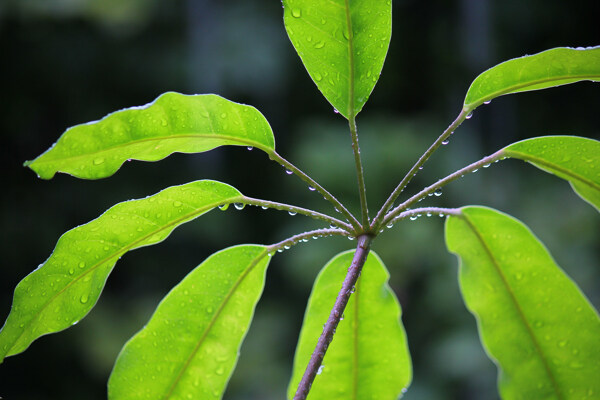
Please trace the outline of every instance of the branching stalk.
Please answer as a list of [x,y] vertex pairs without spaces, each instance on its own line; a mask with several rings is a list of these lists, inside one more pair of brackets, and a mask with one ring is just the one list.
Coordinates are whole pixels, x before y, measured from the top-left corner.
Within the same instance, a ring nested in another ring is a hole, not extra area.
[[314,211],[313,210],[281,203],[244,196],[240,201],[246,204],[286,211],[292,215],[299,214],[304,215],[319,220],[325,221],[340,228],[349,233],[353,233],[352,226],[345,222],[331,216]]
[[309,186],[313,188],[335,207],[335,209],[343,215],[357,232],[361,232],[361,226],[357,219],[353,216],[341,202],[320,185],[313,179],[290,162],[279,155],[276,151],[268,153],[271,160],[275,161],[296,175],[305,182]]
[[470,173],[506,157],[503,150],[500,150],[484,158],[463,168],[425,188],[395,208],[385,216],[382,223],[376,227],[388,224],[403,212],[408,207],[441,188],[447,184],[464,176],[465,174]]
[[288,238],[280,242],[268,246],[267,250],[269,253],[273,253],[277,251],[281,251],[286,250],[295,245],[302,242],[306,242],[310,239],[316,239],[322,237],[333,236],[335,235],[348,236],[348,233],[346,231],[338,229],[317,229],[298,234]]
[[458,127],[467,118],[468,113],[462,109],[460,113],[453,123],[448,126],[448,127],[419,159],[409,171],[390,195],[375,217],[371,224],[371,228],[374,230],[382,225],[382,220],[388,211],[392,207],[394,202],[410,181],[418,172],[420,167],[422,167],[429,158]]
[[355,165],[357,174],[360,202],[362,219],[362,223],[364,227],[368,227],[369,225],[368,209],[367,205],[366,190],[362,165],[359,146],[357,129],[354,116],[349,119],[349,125],[351,134]]
[[324,327],[315,349],[312,355],[293,399],[296,400],[305,400],[325,355],[328,347],[333,338],[334,332],[344,311],[354,287],[358,279],[369,252],[372,239],[372,236],[364,234],[358,237],[357,248],[347,274],[329,317]]

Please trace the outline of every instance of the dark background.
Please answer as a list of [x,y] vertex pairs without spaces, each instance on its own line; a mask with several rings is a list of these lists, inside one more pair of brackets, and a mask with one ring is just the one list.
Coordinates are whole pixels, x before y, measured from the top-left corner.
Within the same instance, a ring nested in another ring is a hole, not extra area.
[[[231,184],[247,195],[311,207],[330,213],[332,209],[295,177],[289,177],[262,153],[232,146],[197,155],[174,155],[158,163],[129,162],[111,179],[85,181],[62,175],[43,182],[21,164],[46,150],[67,127],[99,118],[114,110],[148,103],[163,92],[213,93],[258,107],[272,125],[280,153],[310,174],[354,210],[358,211],[356,182],[347,126],[315,88],[285,34],[279,0],[178,1],[138,0],[5,0],[0,2],[0,160],[2,184],[0,215],[0,321],[8,315],[15,285],[48,257],[61,233],[97,217],[114,203],[155,193],[163,188],[199,179],[215,179]],[[393,36],[382,76],[358,121],[372,216],[414,161],[457,115],[470,82],[482,71],[504,60],[559,46],[599,46],[598,1],[557,2],[508,0],[495,2],[487,0],[437,1],[398,0],[393,3]],[[214,211],[176,230],[165,243],[129,253],[117,264],[95,309],[81,322],[67,331],[38,339],[25,353],[7,359],[0,367],[0,396],[6,399],[105,399],[106,383],[119,349],[148,319],[161,298],[194,267],[216,250],[239,243],[272,243],[319,225],[302,217],[248,206],[243,210]],[[378,238],[374,246],[391,272],[391,284],[400,299],[414,365],[414,379],[406,399],[496,399],[496,369],[479,344],[475,321],[462,304],[456,278],[457,260],[445,250],[442,218],[422,218],[416,222],[401,223]],[[524,221],[548,247],[559,264],[575,280],[596,307],[600,306],[600,226],[597,212],[574,194],[567,183],[520,161],[507,160],[446,187],[443,196],[427,203],[453,207],[475,203],[500,209]],[[268,272],[266,287],[226,394],[225,399],[283,399],[305,305],[316,273],[333,255],[354,245],[343,238],[329,238],[296,247],[274,258]],[[461,167],[520,139],[549,134],[571,134],[600,139],[600,86],[587,82],[549,90],[502,97],[479,109],[432,159],[408,188],[411,193]]]

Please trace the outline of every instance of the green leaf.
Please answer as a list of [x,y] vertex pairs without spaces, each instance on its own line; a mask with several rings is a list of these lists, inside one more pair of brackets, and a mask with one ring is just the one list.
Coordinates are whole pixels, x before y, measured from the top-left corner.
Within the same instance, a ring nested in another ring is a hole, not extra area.
[[57,172],[64,172],[79,178],[94,179],[106,177],[115,173],[125,161],[132,159],[147,161],[155,161],[160,160],[175,152],[188,153],[204,152],[223,145],[235,145],[256,147],[270,154],[274,151],[274,139],[272,131],[264,116],[253,107],[235,103],[215,95],[187,95],[169,92],[160,96],[153,102],[145,106],[126,109],[110,114],[99,121],[78,125],[68,129],[51,148],[34,160],[24,163],[42,178],[49,179]]
[[336,110],[348,119],[353,118],[361,111],[379,78],[388,49],[391,37],[391,0],[360,1],[336,0],[318,2],[309,0],[283,0],[285,26],[290,39],[311,77],[319,89]]
[[576,286],[557,265],[545,248],[526,226],[516,219],[491,209],[480,207],[467,207],[462,209],[461,216],[450,216],[446,223],[446,240],[448,249],[460,258],[459,275],[462,294],[467,306],[477,319],[482,343],[500,370],[498,386],[502,399],[577,399],[592,398],[600,393],[600,318],[588,301]]
[[551,49],[533,55],[512,59],[497,65],[480,74],[472,83],[465,98],[463,110],[468,113],[480,105],[502,95],[520,92],[543,89],[585,80],[594,81],[600,81],[600,46],[585,48],[571,48],[563,47]]
[[524,160],[545,171],[569,181],[577,194],[600,211],[600,141],[581,137],[569,136],[547,136],[524,140],[510,145],[503,149],[503,153],[508,157]]
[[148,324],[125,345],[118,358],[108,384],[109,398],[114,400],[171,399],[221,399],[238,358],[239,349],[251,322],[255,306],[261,295],[264,286],[265,272],[270,260],[266,246],[242,245],[226,249],[212,255],[183,279],[161,302]]
[[[404,329],[400,320],[401,311],[400,306],[393,292],[388,285],[389,273],[378,256],[371,251],[368,257],[356,286],[355,293],[351,296],[345,311],[345,317],[340,323],[323,361],[322,373],[316,377],[307,399],[362,399],[395,400],[405,391],[411,380],[412,368]],[[337,255],[327,263],[317,278],[310,297],[295,355],[293,373],[288,392],[288,398],[292,399],[326,321],[329,315],[353,257],[354,251],[348,251]]]
[[0,362],[6,357],[24,351],[34,340],[43,335],[65,329],[83,318],[96,302],[115,263],[127,251],[161,242],[178,226],[207,212],[218,205],[235,201],[243,197],[234,187],[215,181],[198,181],[168,188],[150,197],[123,202],[112,207],[97,219],[66,232],[59,240],[54,251],[48,260],[20,282],[15,289],[12,309],[0,334]]

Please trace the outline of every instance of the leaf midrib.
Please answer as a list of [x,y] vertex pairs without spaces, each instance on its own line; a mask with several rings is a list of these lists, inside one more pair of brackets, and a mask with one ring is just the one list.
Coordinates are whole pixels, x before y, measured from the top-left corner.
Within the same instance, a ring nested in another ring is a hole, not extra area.
[[564,399],[564,397],[560,391],[556,380],[540,346],[517,300],[515,295],[507,281],[505,276],[491,250],[484,239],[481,233],[477,229],[477,228],[470,220],[468,216],[461,212],[461,217],[466,222],[478,239],[492,263],[497,273],[500,277],[519,316],[529,335],[541,362],[551,382],[555,392],[560,399]]

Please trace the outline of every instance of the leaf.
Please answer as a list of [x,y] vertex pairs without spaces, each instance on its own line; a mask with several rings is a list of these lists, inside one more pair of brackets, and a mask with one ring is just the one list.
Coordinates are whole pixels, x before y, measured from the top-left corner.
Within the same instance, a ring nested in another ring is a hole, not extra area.
[[318,2],[307,0],[283,0],[285,26],[290,39],[311,77],[328,101],[347,119],[354,118],[362,109],[379,78],[388,49],[391,37],[391,0],[360,1],[338,0]]
[[48,260],[20,282],[15,289],[12,309],[0,334],[0,363],[5,357],[23,352],[37,337],[65,329],[83,318],[95,304],[113,267],[119,258],[128,251],[163,241],[176,227],[201,215],[221,204],[236,201],[242,196],[235,188],[219,182],[204,180],[168,188],[150,197],[123,202],[112,207],[97,219],[66,232],[59,240],[54,251]]
[[480,74],[472,83],[467,93],[464,103],[463,110],[468,113],[480,105],[502,95],[521,92],[548,88],[586,80],[593,81],[600,81],[600,46],[584,48],[574,48],[560,47],[544,51],[533,55],[512,59],[497,65]]
[[508,157],[524,160],[545,171],[569,181],[577,194],[600,211],[600,142],[588,138],[569,136],[547,136],[524,140],[510,145],[503,149],[503,153]]
[[175,152],[188,153],[204,152],[223,145],[235,145],[256,147],[270,154],[274,151],[274,139],[272,131],[264,116],[253,107],[235,103],[216,95],[187,95],[169,92],[158,97],[153,103],[140,107],[134,107],[109,114],[101,120],[69,128],[50,149],[34,160],[24,163],[44,179],[51,179],[56,172],[64,172],[79,178],[96,179],[107,177],[115,173],[125,161],[133,159],[145,161],[155,161],[160,160]]
[[[351,296],[345,311],[345,317],[340,323],[323,361],[322,373],[316,377],[307,399],[362,399],[395,400],[405,391],[411,380],[412,368],[404,329],[400,321],[401,310],[395,295],[388,285],[389,273],[378,256],[371,251],[368,257],[356,286],[355,293]],[[327,263],[317,278],[310,297],[295,355],[293,373],[288,392],[288,398],[292,399],[331,310],[353,257],[354,250],[339,254]]]
[[238,358],[239,349],[251,322],[256,304],[260,298],[264,285],[266,269],[271,259],[266,246],[240,245],[223,250],[211,256],[186,276],[161,302],[148,324],[125,345],[118,358],[108,384],[109,398],[114,400],[171,399],[221,399]]
[[459,257],[460,263],[459,271],[461,291],[467,307],[477,318],[481,340],[488,353],[500,369],[498,386],[502,399],[575,399],[592,398],[600,392],[600,318],[588,301],[576,286],[557,265],[543,245],[520,221],[494,210],[481,207],[465,207],[461,216],[450,216],[446,223],[446,240],[448,249]]

